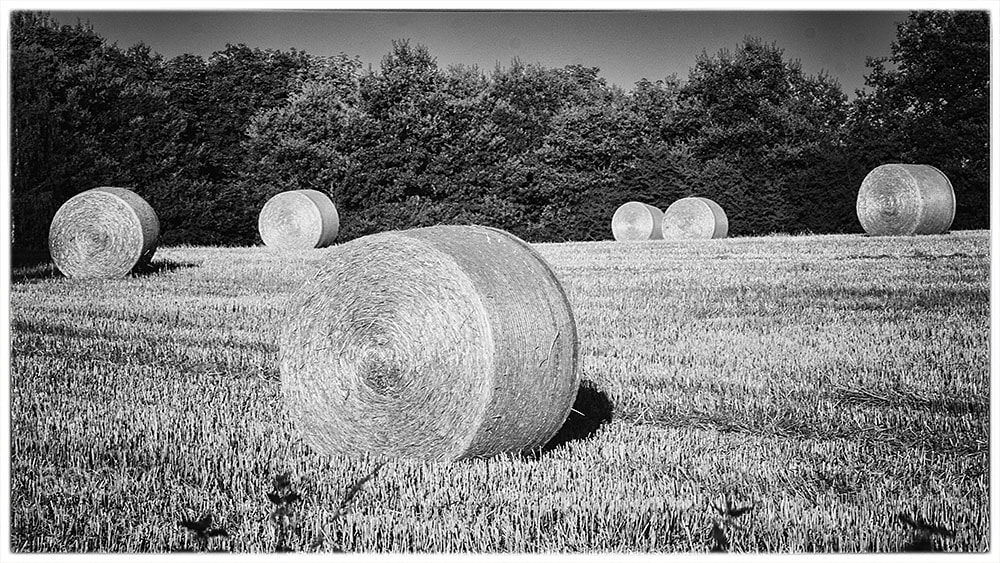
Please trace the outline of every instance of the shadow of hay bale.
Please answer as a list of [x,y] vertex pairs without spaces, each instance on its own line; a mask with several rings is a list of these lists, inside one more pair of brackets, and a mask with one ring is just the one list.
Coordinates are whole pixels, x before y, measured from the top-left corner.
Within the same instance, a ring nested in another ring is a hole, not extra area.
[[594,435],[602,425],[613,419],[613,406],[607,394],[600,390],[590,380],[582,380],[574,404],[564,424],[548,443],[542,448],[541,453],[547,452],[573,441],[588,439]]
[[196,267],[199,264],[187,262],[178,262],[171,260],[155,260],[151,262],[139,264],[132,270],[131,274],[135,276],[145,276],[154,275],[166,272],[172,272],[177,270]]
[[11,268],[25,268],[42,265],[51,262],[51,256],[47,248],[43,249],[20,249],[14,249],[11,254]]
[[48,249],[16,249],[11,254],[11,283],[55,277],[60,275],[53,263]]
[[47,263],[36,264],[29,266],[22,266],[12,267],[11,276],[11,284],[24,283],[63,276],[56,268],[52,262]]
[[[56,267],[49,256],[48,252],[37,251],[12,255],[11,278],[12,284],[29,282],[61,277],[65,277]],[[136,266],[129,275],[142,277],[199,266],[195,263],[179,262],[169,260],[161,260]]]

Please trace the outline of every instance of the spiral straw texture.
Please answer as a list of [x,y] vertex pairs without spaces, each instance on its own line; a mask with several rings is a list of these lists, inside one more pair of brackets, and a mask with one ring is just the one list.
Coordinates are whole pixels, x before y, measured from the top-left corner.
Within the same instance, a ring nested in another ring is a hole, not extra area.
[[937,168],[927,165],[899,164],[885,164],[875,168],[865,177],[859,190],[856,207],[858,218],[865,232],[874,236],[887,236],[943,233],[949,229],[954,219],[956,202],[953,188],[947,177]]
[[49,248],[52,259],[59,271],[71,278],[115,278],[125,276],[138,265],[148,263],[155,251],[161,227],[155,212],[145,200],[131,190],[117,187],[99,187],[79,193],[65,202],[57,211],[50,225]]
[[662,229],[664,239],[702,239],[725,238],[728,233],[728,219],[724,211],[717,203],[709,199],[701,197],[686,197],[678,200],[671,204],[664,213]]
[[663,213],[659,208],[640,202],[633,201],[621,205],[614,214],[612,220],[612,230],[615,240],[622,241],[662,239],[661,228]]
[[281,249],[309,249],[326,247],[334,242],[339,232],[339,216],[335,206],[329,197],[317,190],[296,190],[279,193],[267,201],[261,210],[258,219],[258,227],[261,238],[266,246]]
[[308,444],[321,453],[447,460],[533,450],[546,444],[564,423],[579,389],[577,331],[569,302],[553,272],[540,256],[520,239],[497,229],[474,226],[439,226],[366,236],[330,249],[319,272],[292,298],[279,342],[281,383],[287,411]]

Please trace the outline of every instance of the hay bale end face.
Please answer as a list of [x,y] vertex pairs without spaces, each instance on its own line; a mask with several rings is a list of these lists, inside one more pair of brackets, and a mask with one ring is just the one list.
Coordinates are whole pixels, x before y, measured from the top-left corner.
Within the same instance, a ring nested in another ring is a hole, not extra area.
[[281,249],[309,249],[326,247],[334,242],[339,232],[339,216],[335,206],[329,197],[317,190],[294,190],[277,194],[267,201],[259,214],[258,227],[261,238],[266,246]]
[[875,168],[865,177],[859,190],[856,206],[857,215],[865,232],[874,236],[898,236],[943,233],[950,228],[954,219],[956,202],[953,188],[947,177],[937,168],[927,165],[901,164],[885,164]]
[[668,207],[664,214],[662,228],[664,239],[710,239],[725,238],[728,234],[728,219],[723,209],[715,201],[702,197],[687,197],[676,201]]
[[612,229],[615,240],[619,241],[656,240],[662,238],[661,225],[663,213],[659,208],[640,202],[633,201],[621,205],[614,214],[612,220]]
[[549,441],[565,421],[579,388],[577,333],[573,314],[563,289],[545,261],[523,241],[501,230],[472,226],[439,226],[365,236],[330,249],[317,276],[306,283],[291,300],[278,346],[282,393],[290,416],[308,444],[321,453],[354,456],[371,455],[423,459],[450,460],[537,449]]
[[58,209],[50,225],[49,248],[52,259],[59,271],[71,278],[116,278],[125,276],[136,267],[149,262],[155,250],[160,232],[160,225],[156,213],[144,199],[131,190],[117,187],[98,187],[73,196]]

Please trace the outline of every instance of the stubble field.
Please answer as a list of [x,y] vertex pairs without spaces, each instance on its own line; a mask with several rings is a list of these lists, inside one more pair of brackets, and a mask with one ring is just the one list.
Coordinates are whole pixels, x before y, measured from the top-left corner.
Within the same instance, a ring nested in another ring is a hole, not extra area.
[[583,386],[565,427],[550,446],[537,454],[448,463],[322,457],[300,443],[282,407],[275,343],[286,299],[314,271],[325,252],[277,253],[264,248],[169,248],[158,250],[151,271],[116,281],[65,280],[48,266],[14,269],[10,295],[11,547],[14,552],[91,551],[432,551],[436,552],[861,551],[943,550],[980,552],[989,549],[989,232],[979,231],[920,237],[782,236],[685,242],[537,244],[568,292],[579,327]]

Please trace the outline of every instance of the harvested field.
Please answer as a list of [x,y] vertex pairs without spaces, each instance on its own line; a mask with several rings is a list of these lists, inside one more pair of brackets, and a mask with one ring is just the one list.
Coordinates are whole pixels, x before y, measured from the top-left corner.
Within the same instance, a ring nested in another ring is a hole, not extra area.
[[[277,343],[284,303],[316,269],[317,251],[275,253],[263,248],[160,248],[149,273],[103,282],[65,279],[47,265],[14,269],[10,304],[10,543],[14,552],[95,551],[601,552],[818,551],[989,550],[989,538],[989,232],[976,231],[914,237],[794,236],[656,242],[621,253],[621,242],[534,245],[556,272],[573,307],[579,332],[582,387],[566,424],[549,447],[534,455],[447,462],[359,459],[317,455],[297,436],[282,406]],[[214,516],[200,532],[180,523]]]

